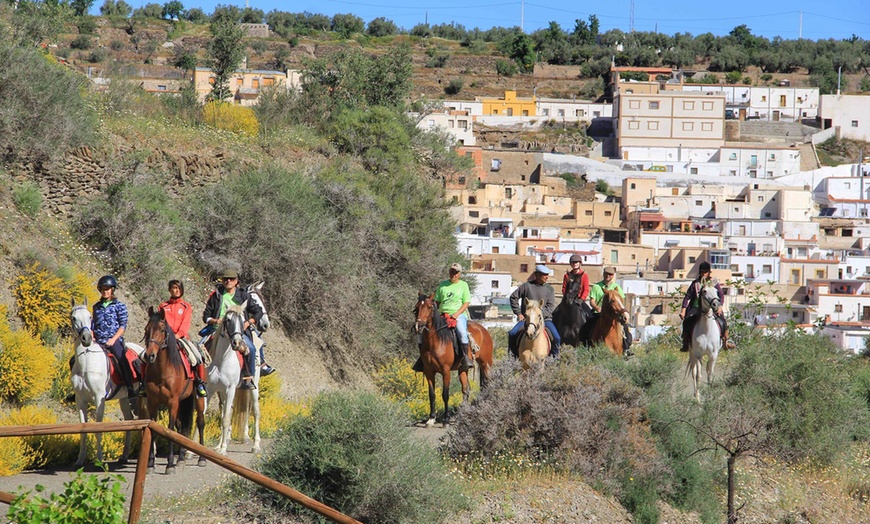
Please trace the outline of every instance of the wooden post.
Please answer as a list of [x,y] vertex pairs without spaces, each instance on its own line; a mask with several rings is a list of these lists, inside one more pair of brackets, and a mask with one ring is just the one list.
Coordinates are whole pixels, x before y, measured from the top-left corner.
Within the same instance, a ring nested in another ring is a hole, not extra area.
[[149,456],[152,444],[152,433],[149,426],[142,429],[141,444],[135,474],[128,518],[128,524],[137,524],[140,517]]

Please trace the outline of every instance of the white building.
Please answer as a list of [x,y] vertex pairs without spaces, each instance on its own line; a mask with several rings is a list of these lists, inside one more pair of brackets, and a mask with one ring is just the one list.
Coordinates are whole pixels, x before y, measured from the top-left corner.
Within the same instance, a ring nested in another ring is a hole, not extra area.
[[431,131],[440,130],[446,132],[454,137],[456,142],[461,145],[473,146],[476,145],[476,139],[473,132],[474,118],[466,111],[445,111],[432,112],[421,117],[417,125],[418,128]]
[[806,118],[816,118],[819,113],[820,97],[818,88],[806,87],[760,86],[704,84],[683,84],[683,91],[724,94],[726,98],[726,106],[734,109],[738,112],[736,116],[740,116],[763,120],[778,121],[799,121]]
[[554,120],[558,122],[576,122],[581,121],[590,122],[596,118],[610,118],[613,116],[612,109],[612,104],[597,103],[584,100],[558,99],[552,98],[536,98],[536,115],[539,119],[548,120]]
[[837,137],[855,140],[870,141],[870,96],[864,95],[821,95],[820,114],[823,129],[835,128]]
[[856,176],[850,177],[828,177],[821,182],[814,192],[814,199],[822,208],[821,216],[844,218],[868,218],[868,210],[870,210],[870,174],[870,166],[863,166],[866,176],[857,176],[857,166],[855,166]]
[[511,284],[511,276],[510,272],[487,271],[488,272],[468,271],[464,274],[468,280],[476,282],[473,288],[470,306],[488,306],[492,304],[493,299],[499,298],[508,297],[512,291]]
[[735,142],[730,142],[721,148],[719,156],[720,174],[726,176],[743,176],[751,178],[773,178],[800,172],[800,151],[798,145],[755,144]]

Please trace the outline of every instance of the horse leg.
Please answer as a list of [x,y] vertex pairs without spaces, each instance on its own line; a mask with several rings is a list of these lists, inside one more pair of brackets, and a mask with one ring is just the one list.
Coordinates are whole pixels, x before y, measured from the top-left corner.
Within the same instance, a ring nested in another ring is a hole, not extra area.
[[434,373],[430,373],[426,372],[426,379],[428,387],[428,391],[430,410],[429,418],[426,422],[426,426],[430,427],[434,425],[436,416],[435,407],[435,394],[434,377]]
[[693,384],[693,396],[696,402],[700,402],[699,383],[700,379],[701,363],[700,358],[696,356],[693,349],[690,349],[690,358],[689,363],[691,376]]
[[468,402],[468,398],[471,393],[471,386],[468,382],[468,371],[459,371],[459,383],[462,384],[462,403],[463,405]]
[[[167,407],[169,414],[168,428],[177,432],[178,414],[179,407],[177,399],[171,399],[168,403]],[[168,475],[173,475],[176,471],[174,443],[170,440],[169,443],[169,452],[165,474]]]
[[[105,407],[106,403],[104,398],[100,398],[97,402],[97,407],[95,413],[95,421],[99,423],[103,421],[105,411]],[[96,457],[99,462],[103,462],[103,453],[101,439],[102,433],[96,433],[95,437],[96,439]]]
[[253,412],[253,431],[254,437],[252,451],[254,453],[258,453],[261,451],[261,447],[260,426],[259,428],[260,419],[259,390],[253,390],[252,402]]
[[[133,400],[129,399],[120,399],[120,407],[125,421],[126,420],[133,420],[133,416],[131,404]],[[124,447],[122,455],[118,462],[123,464],[128,461],[130,453],[130,449],[131,435],[130,431],[125,431]]]
[[708,385],[712,385],[714,371],[715,367],[716,359],[716,355],[715,351],[709,354],[706,367],[707,377],[707,381]]
[[442,399],[444,407],[444,414],[442,427],[446,428],[449,423],[449,388],[451,377],[451,372],[449,368],[441,371],[443,379],[442,384]]
[[232,407],[234,402],[235,392],[235,386],[231,386],[225,394],[225,398],[222,398],[223,404],[223,409],[221,415],[221,435],[219,444],[217,450],[220,454],[226,455],[227,451],[227,448],[230,438],[232,419]]
[[[88,419],[87,413],[88,413],[87,404],[88,406],[87,400],[83,398],[84,394],[76,394],[76,400],[79,413],[79,419],[82,424],[87,423]],[[86,460],[87,448],[87,434],[83,432],[80,436],[80,448],[78,457],[75,466],[79,467],[83,466]],[[99,432],[96,436],[100,436]]]
[[[195,400],[196,410],[196,425],[199,436],[198,440],[200,445],[204,447],[204,436],[205,418],[204,414],[206,406],[204,401],[207,399],[197,397]],[[205,467],[208,461],[200,454],[197,465],[200,467]]]

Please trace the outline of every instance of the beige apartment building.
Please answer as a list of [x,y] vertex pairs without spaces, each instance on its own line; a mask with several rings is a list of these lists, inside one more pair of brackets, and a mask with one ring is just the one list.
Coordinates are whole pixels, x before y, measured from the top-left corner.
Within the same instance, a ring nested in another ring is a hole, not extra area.
[[709,95],[671,91],[655,93],[621,93],[614,100],[614,112],[617,116],[615,129],[620,156],[625,160],[629,159],[628,149],[634,147],[695,148],[717,149],[725,145],[725,95]]
[[[299,89],[301,85],[301,76],[298,70],[288,70],[284,72],[275,70],[253,70],[245,69],[244,64],[242,69],[235,71],[230,79],[229,85],[233,103],[245,106],[251,106],[256,104],[261,90],[269,88],[285,86],[287,88]],[[215,76],[209,68],[196,68],[194,72],[194,85],[199,98],[204,100],[211,91],[215,81]]]

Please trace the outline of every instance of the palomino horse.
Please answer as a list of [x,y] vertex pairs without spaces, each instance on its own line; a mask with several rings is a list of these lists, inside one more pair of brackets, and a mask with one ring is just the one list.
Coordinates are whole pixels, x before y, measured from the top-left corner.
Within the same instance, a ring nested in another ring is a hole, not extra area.
[[525,306],[524,318],[525,326],[524,332],[518,342],[518,359],[522,364],[524,369],[528,369],[534,365],[542,361],[549,355],[550,347],[550,336],[545,327],[541,301],[531,300],[527,300]]
[[[147,407],[150,418],[156,419],[160,406],[166,406],[169,413],[168,429],[174,430],[189,438],[192,428],[194,407],[197,412],[196,424],[199,434],[199,444],[204,445],[204,400],[195,396],[193,379],[186,372],[178,342],[171,328],[167,325],[163,308],[156,311],[153,307],[149,309],[149,320],[145,329],[146,348],[142,358],[147,364],[145,374],[145,386],[147,394]],[[165,474],[175,474],[175,445],[169,441],[169,454]],[[153,446],[149,453],[148,472],[154,472],[155,451]],[[185,462],[186,450],[181,447],[178,459],[179,464]],[[204,467],[206,463],[205,457],[200,457],[197,465]]]
[[[459,362],[455,357],[453,342],[454,332],[448,328],[444,319],[438,312],[432,297],[421,295],[415,307],[416,318],[415,330],[421,337],[420,355],[423,365],[423,372],[428,385],[430,412],[426,425],[430,426],[434,425],[436,416],[435,405],[435,375],[440,373],[442,377],[442,398],[444,406],[443,426],[447,427],[449,420],[449,388],[452,370],[459,370]],[[480,388],[485,388],[488,381],[488,374],[493,363],[493,342],[489,333],[480,323],[468,322],[469,336],[480,346],[474,358],[480,367]],[[467,371],[459,371],[458,375],[462,386],[463,402],[467,401],[470,393]]]
[[569,286],[562,299],[553,312],[553,322],[560,335],[563,344],[571,345],[577,347],[584,341],[582,337],[582,329],[588,320],[592,313],[590,306],[583,301],[579,299],[577,295],[580,282],[575,280]]
[[[247,428],[248,410],[253,405],[254,431],[253,452],[260,452],[259,416],[259,390],[238,389],[241,379],[242,370],[238,355],[247,349],[243,335],[245,305],[230,307],[212,338],[210,352],[213,360],[208,368],[208,394],[216,393],[219,399],[221,416],[221,435],[216,450],[225,455],[230,439],[233,425],[238,426],[242,422]],[[260,374],[259,357],[257,357],[253,372],[254,384],[258,386]],[[247,440],[247,430],[245,430],[245,440]]]
[[604,290],[601,307],[601,313],[592,329],[590,341],[592,345],[602,343],[618,356],[623,356],[623,326],[627,321],[627,312],[623,300],[618,291],[614,290]]
[[699,385],[703,356],[707,356],[706,371],[708,384],[712,382],[716,362],[721,345],[721,336],[720,329],[716,316],[716,312],[721,305],[719,299],[718,292],[715,287],[708,282],[699,292],[700,316],[693,328],[687,368],[687,374],[691,375],[693,382],[693,392],[695,400],[700,402]]
[[[88,404],[96,405],[95,419],[98,423],[103,420],[107,399],[111,397],[113,390],[117,388],[117,393],[113,398],[118,399],[125,420],[132,420],[134,415],[131,399],[127,399],[126,387],[114,387],[110,375],[110,367],[109,356],[102,346],[93,341],[92,320],[86,299],[83,305],[76,305],[73,299],[71,303],[72,308],[70,316],[72,330],[78,340],[71,372],[71,380],[81,423],[86,423],[88,418]],[[76,466],[82,466],[86,460],[86,434],[82,433],[80,441],[80,448]],[[130,451],[130,433],[126,432],[121,462],[127,461]],[[103,453],[100,433],[95,433],[97,460],[102,461]],[[143,348],[135,344],[127,343],[126,347],[141,355]]]

